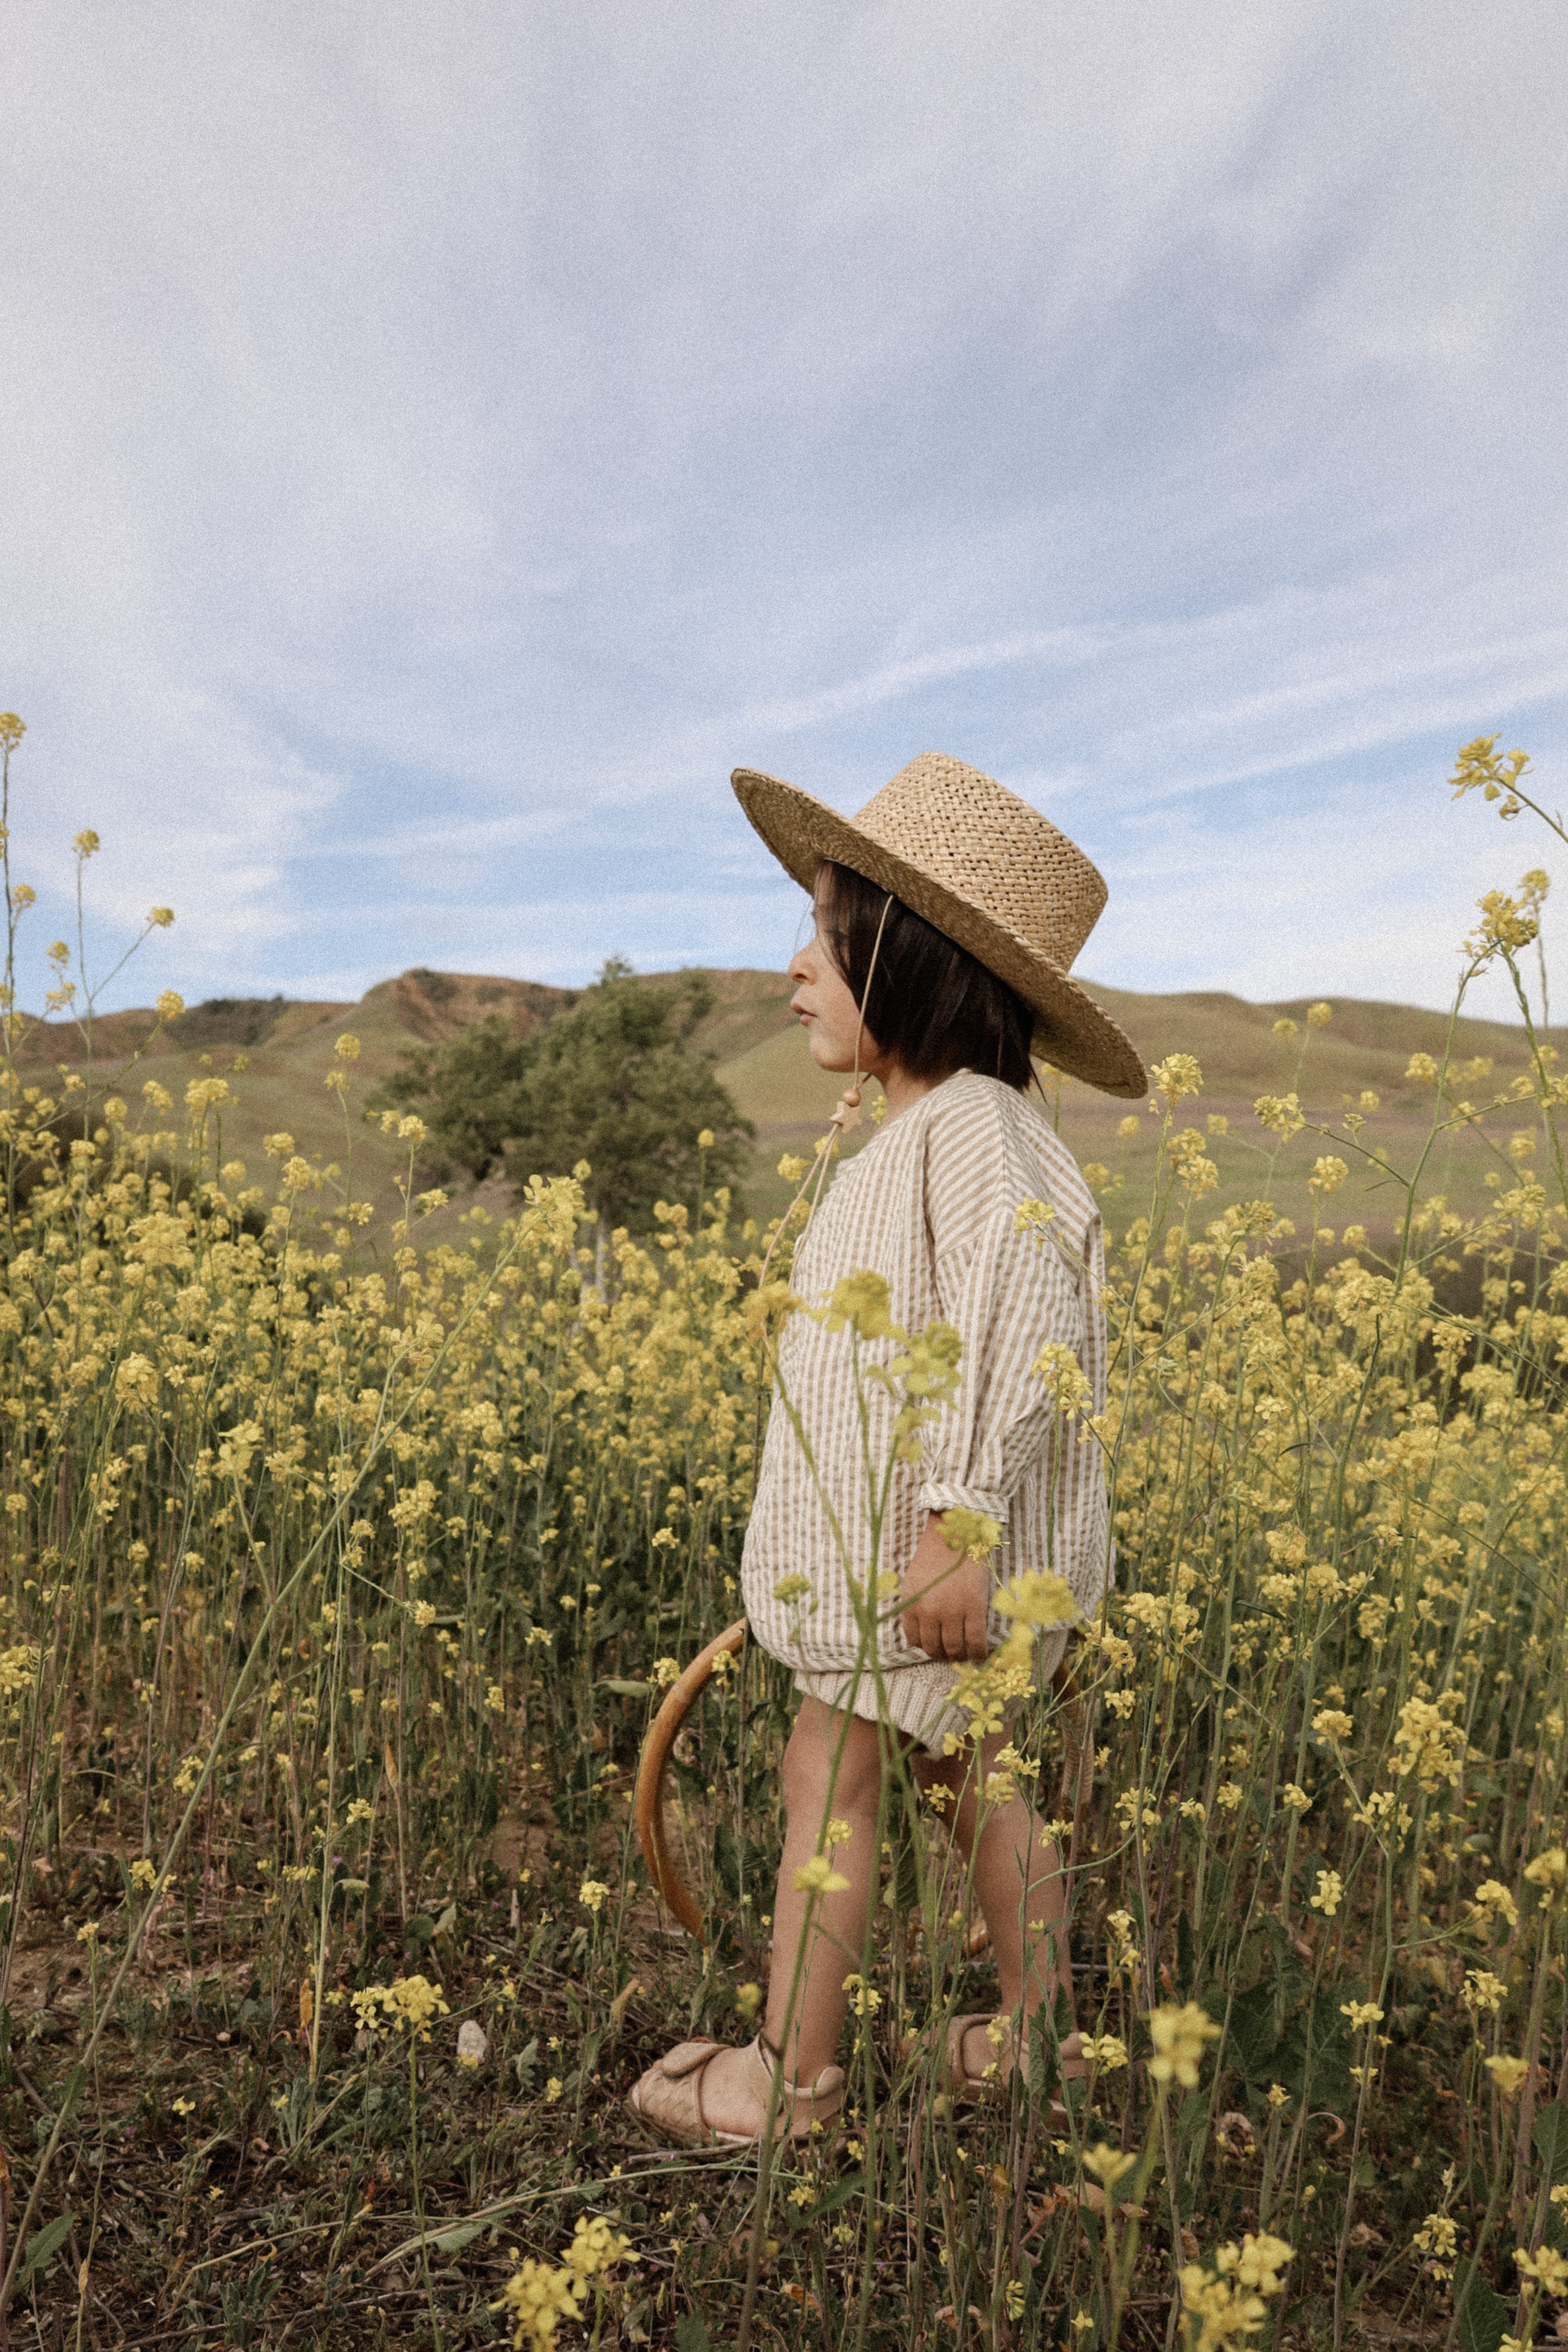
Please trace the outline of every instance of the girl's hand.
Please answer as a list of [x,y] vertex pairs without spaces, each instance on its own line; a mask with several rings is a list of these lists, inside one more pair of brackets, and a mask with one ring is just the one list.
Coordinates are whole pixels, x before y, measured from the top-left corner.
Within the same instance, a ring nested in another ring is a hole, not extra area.
[[931,1513],[902,1579],[901,1594],[905,1608],[903,1622],[907,1641],[937,1661],[982,1661],[988,1653],[987,1632],[991,1581],[989,1566],[952,1549],[944,1539],[941,1517]]

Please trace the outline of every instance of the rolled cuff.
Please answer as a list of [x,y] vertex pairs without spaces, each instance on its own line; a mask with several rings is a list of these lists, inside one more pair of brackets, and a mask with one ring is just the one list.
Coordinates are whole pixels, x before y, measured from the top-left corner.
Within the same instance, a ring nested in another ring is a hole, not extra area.
[[996,1491],[932,1481],[921,1486],[916,1498],[920,1509],[939,1514],[960,1508],[985,1515],[1005,1527],[1010,1508],[1009,1498]]

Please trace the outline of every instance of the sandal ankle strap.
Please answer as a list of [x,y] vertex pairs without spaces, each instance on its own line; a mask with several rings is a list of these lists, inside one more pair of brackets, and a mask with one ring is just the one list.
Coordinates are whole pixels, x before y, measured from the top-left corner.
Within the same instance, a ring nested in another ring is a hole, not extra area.
[[768,2075],[770,2085],[775,2070],[781,2074],[783,2090],[794,2105],[825,2103],[837,2097],[842,2087],[842,2071],[832,2065],[823,2068],[811,2082],[805,2084],[783,2070],[783,2053],[768,2041],[765,2032],[759,2031],[751,2045]]

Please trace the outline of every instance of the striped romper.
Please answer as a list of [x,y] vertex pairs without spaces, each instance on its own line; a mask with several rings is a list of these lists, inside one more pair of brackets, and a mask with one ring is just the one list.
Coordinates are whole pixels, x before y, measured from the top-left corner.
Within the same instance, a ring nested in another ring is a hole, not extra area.
[[[1031,1368],[1048,1341],[1072,1348],[1103,1409],[1106,1374],[1103,1243],[1100,1215],[1071,1156],[1035,1104],[1002,1083],[963,1070],[918,1098],[836,1172],[797,1251],[791,1286],[809,1304],[818,1304],[842,1277],[869,1269],[889,1281],[892,1319],[915,1333],[935,1318],[955,1326],[963,1344],[957,1402],[922,1432],[921,1459],[895,1467],[878,1568],[902,1575],[930,1512],[965,1507],[993,1516],[1005,1529],[994,1579],[1047,1566],[1066,1579],[1088,1617],[1097,1611],[1113,1568],[1100,1446],[1058,1419]],[[799,1689],[872,1720],[879,1714],[876,1684],[865,1664],[840,1549],[805,1450],[777,1395],[781,1385],[798,1412],[857,1575],[871,1561],[870,1514],[850,1338],[796,1313],[781,1332],[775,1392],[743,1554],[742,1586],[750,1626],[763,1649],[794,1669]],[[884,1604],[875,1640],[889,1717],[934,1754],[968,1722],[949,1702],[957,1670],[913,1647]],[[863,1386],[872,1464],[886,1463],[896,1403],[875,1382]],[[1016,1230],[1016,1212],[1029,1198],[1055,1209],[1047,1239]],[[1065,1651],[1066,1630],[1041,1638],[1038,1668],[1048,1678]],[[896,1342],[861,1343],[864,1360],[892,1361]],[[775,1587],[804,1575],[810,1591],[780,1601]],[[1009,1625],[991,1612],[990,1647],[1000,1645]]]

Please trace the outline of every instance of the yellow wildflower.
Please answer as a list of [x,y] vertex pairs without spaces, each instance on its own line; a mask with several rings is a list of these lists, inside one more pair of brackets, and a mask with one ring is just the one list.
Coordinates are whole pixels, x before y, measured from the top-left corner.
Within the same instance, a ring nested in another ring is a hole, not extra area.
[[1498,2013],[1506,1996],[1506,1986],[1503,1980],[1492,1972],[1483,1969],[1472,1969],[1466,1972],[1460,1997],[1464,2004],[1473,2014]]
[[1198,2066],[1207,2043],[1220,2039],[1220,2029],[1194,2001],[1183,2005],[1164,2004],[1152,2011],[1147,2019],[1156,2054],[1149,2062],[1149,2073],[1156,2082],[1165,2086],[1173,2081],[1185,2088],[1194,2088],[1198,2080]]
[[1515,2260],[1521,2276],[1526,2283],[1536,2286],[1556,2300],[1568,2293],[1568,2259],[1550,2245],[1542,2244],[1532,2253],[1522,2248],[1516,2250]]
[[796,1892],[824,1895],[847,1891],[851,1884],[847,1877],[834,1869],[826,1853],[820,1853],[795,1871],[794,1883]]
[[1519,1915],[1517,1904],[1510,1889],[1498,1880],[1486,1880],[1478,1886],[1474,1899],[1474,1910],[1479,1922],[1489,1926],[1495,1918],[1501,1917],[1511,1931],[1519,1926]]
[[992,1604],[999,1614],[1036,1627],[1049,1628],[1079,1622],[1082,1614],[1079,1602],[1064,1579],[1051,1571],[1029,1570],[1020,1572],[995,1591]]

